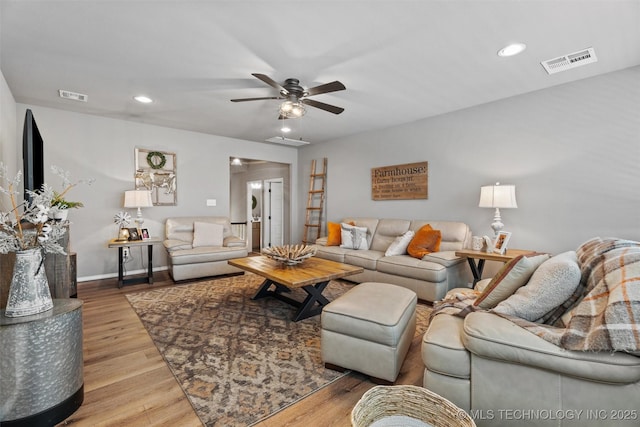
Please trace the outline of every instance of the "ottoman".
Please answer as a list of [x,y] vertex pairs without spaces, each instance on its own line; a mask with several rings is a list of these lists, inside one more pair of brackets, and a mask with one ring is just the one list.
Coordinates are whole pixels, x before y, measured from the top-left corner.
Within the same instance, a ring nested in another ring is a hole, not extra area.
[[373,282],[363,282],[324,307],[321,317],[321,337],[322,357],[326,367],[332,369],[349,369],[369,375],[375,383],[392,383],[396,380],[415,333],[417,296],[415,292],[395,285]]

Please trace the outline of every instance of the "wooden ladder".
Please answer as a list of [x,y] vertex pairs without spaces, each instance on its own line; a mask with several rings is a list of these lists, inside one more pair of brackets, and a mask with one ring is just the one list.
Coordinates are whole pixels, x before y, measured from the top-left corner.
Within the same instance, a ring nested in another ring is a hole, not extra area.
[[[322,216],[325,197],[325,190],[327,167],[327,158],[323,158],[323,165],[321,174],[316,172],[316,160],[312,159],[311,167],[309,187],[303,238],[303,243],[308,244],[313,244],[320,237]],[[315,229],[315,233],[309,236],[309,232]]]

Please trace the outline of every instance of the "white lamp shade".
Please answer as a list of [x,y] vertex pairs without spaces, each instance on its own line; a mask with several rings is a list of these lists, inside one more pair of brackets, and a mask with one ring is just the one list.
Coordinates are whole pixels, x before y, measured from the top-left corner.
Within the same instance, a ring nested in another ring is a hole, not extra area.
[[514,185],[503,185],[495,184],[497,185],[483,186],[481,188],[481,194],[480,196],[479,207],[490,208],[517,208],[517,205]]
[[125,191],[124,202],[124,207],[129,208],[152,207],[153,203],[150,191],[144,190],[129,190]]

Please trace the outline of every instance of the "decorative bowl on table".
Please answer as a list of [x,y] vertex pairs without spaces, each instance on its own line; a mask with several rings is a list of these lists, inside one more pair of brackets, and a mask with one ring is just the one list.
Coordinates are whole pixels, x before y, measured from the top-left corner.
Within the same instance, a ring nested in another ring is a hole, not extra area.
[[287,265],[296,265],[313,256],[316,254],[316,246],[309,246],[302,244],[300,245],[287,245],[268,248],[263,248],[262,253],[266,256],[272,259]]

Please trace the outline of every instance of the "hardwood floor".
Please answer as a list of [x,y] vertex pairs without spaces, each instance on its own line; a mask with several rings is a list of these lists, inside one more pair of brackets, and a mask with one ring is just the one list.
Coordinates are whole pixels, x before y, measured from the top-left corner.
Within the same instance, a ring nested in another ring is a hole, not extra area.
[[[105,280],[79,283],[78,298],[83,300],[84,378],[85,393],[83,405],[60,425],[98,426],[198,426],[202,424],[137,316],[124,296],[128,293],[150,289],[148,284],[128,286],[118,290],[116,278]],[[259,423],[257,427],[307,426],[312,425],[335,426],[350,426],[350,411],[366,391],[375,385],[365,376],[355,373],[351,373],[299,402]],[[421,335],[414,339],[396,384],[422,384],[423,367],[420,354]],[[166,272],[155,274],[153,288],[175,286]]]

